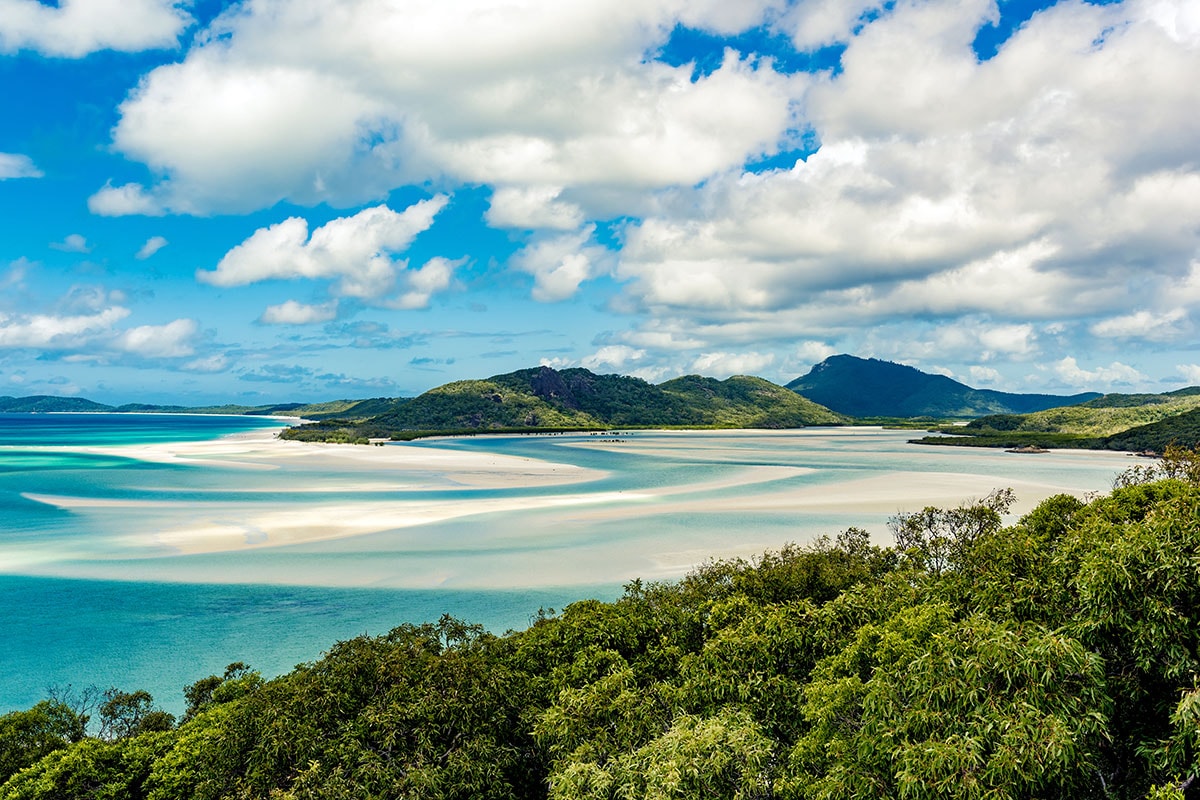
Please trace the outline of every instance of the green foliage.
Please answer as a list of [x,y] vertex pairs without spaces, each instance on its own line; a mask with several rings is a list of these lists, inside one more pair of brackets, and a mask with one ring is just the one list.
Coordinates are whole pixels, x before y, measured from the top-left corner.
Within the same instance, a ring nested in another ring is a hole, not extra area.
[[476,380],[452,382],[385,409],[382,413],[355,422],[343,414],[316,424],[293,427],[280,434],[285,438],[313,441],[346,442],[362,438],[410,439],[419,436],[454,433],[595,430],[630,427],[784,428],[845,423],[846,418],[765,380],[740,375],[723,381],[691,375],[656,386],[630,376],[598,375],[581,368],[558,370],[542,367]]
[[25,711],[16,711],[0,716],[0,784],[7,780],[10,776],[56,750],[61,749],[84,738],[87,718],[78,714],[65,703],[54,700],[45,700]]
[[100,737],[104,739],[125,739],[145,733],[170,730],[174,725],[174,716],[153,707],[153,698],[147,691],[122,692],[114,687],[104,692],[104,699],[99,708]]
[[889,525],[900,551],[919,569],[926,571],[936,578],[949,570],[961,573],[968,565],[968,560],[978,540],[999,529],[1004,514],[1016,499],[1010,488],[993,492],[979,502],[961,505],[954,509],[924,508],[921,512],[901,513],[890,520]]
[[582,601],[538,616],[529,629],[497,637],[452,617],[336,644],[323,658],[268,682],[239,663],[186,687],[187,712],[177,730],[148,732],[154,708],[145,694],[109,691],[100,710],[103,738],[83,738],[80,713],[51,704],[0,717],[0,751],[10,775],[0,786],[0,800],[324,798],[863,798],[992,800],[1046,798],[1179,800],[1200,785],[1200,470],[1196,453],[1172,450],[1167,458],[1123,478],[1112,494],[1086,502],[1064,494],[1050,498],[1010,527],[1001,525],[1012,495],[1004,491],[954,509],[928,509],[895,517],[896,548],[876,548],[861,529],[747,560],[713,561],[676,583],[631,582],[617,602]]
[[846,649],[822,662],[806,690],[802,712],[812,727],[792,752],[793,781],[802,798],[1019,798],[1033,796],[1083,797],[1095,786],[1094,765],[1106,735],[1107,700],[1101,660],[1077,641],[1039,626],[1022,627],[973,616],[957,623],[949,606],[936,604],[909,607],[882,624],[864,626]]
[[140,800],[146,797],[144,785],[152,767],[169,751],[176,735],[172,732],[156,732],[111,742],[92,738],[85,739],[67,748],[56,750],[30,767],[17,774],[0,786],[0,797],[4,800]]

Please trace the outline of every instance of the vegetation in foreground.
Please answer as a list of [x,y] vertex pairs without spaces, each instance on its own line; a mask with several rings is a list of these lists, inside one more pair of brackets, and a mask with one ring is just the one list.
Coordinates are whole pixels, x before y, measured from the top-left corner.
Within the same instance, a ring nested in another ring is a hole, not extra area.
[[806,548],[789,547],[756,560],[715,562],[672,584],[631,583],[617,602],[584,601],[540,617],[526,630],[497,637],[452,618],[339,643],[319,660],[268,682],[238,663],[185,689],[188,709],[177,725],[143,693],[106,693],[95,733],[87,735],[86,705],[59,698],[0,718],[0,799],[351,798],[906,798],[1091,798],[1181,800],[1200,789],[1200,454],[1172,449],[1167,458],[1124,474],[1111,494],[1086,502],[1060,494],[1006,528],[1000,522],[1013,497],[1007,490],[955,509],[930,508],[893,519],[894,548],[877,548],[856,528]]

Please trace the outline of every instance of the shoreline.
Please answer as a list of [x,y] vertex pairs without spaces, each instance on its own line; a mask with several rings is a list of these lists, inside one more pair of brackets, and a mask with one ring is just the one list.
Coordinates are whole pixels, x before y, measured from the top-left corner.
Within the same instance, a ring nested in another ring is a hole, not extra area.
[[[618,441],[605,437],[536,437],[544,446],[520,448],[526,455],[403,443],[377,447],[280,440],[276,428],[253,429],[206,440],[144,444],[22,448],[116,456],[154,463],[220,470],[198,482],[157,481],[109,484],[98,492],[31,490],[22,496],[78,518],[71,526],[81,532],[47,549],[31,543],[27,552],[10,551],[10,574],[212,583],[264,583],[339,586],[498,588],[677,577],[707,558],[743,557],[855,526],[867,528],[877,543],[885,543],[888,516],[929,506],[952,507],[1008,485],[1018,492],[1014,518],[1055,493],[1083,495],[1102,489],[1094,475],[1115,474],[1131,460],[1110,452],[1063,450],[1057,458],[955,449],[955,453],[903,444],[905,432],[855,426],[791,430],[640,431]],[[615,452],[635,459],[614,472],[587,465],[596,459],[568,453]],[[240,480],[229,472],[241,470],[264,476]],[[36,560],[18,567],[24,554]]]

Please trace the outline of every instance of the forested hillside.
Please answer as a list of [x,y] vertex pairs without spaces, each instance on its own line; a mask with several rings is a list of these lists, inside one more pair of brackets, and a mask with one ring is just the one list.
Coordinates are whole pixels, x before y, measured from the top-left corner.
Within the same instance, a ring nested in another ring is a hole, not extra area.
[[812,798],[1175,800],[1195,794],[1200,750],[1200,456],[1173,449],[1167,458],[1121,476],[1112,494],[1088,502],[1056,495],[1007,528],[1000,523],[1012,497],[1003,489],[974,504],[900,515],[891,522],[896,546],[880,549],[854,528],[810,546],[771,553],[754,562],[709,563],[680,582],[629,585],[616,603],[586,601],[541,613],[530,629],[497,637],[453,618],[336,644],[323,658],[268,682],[237,664],[186,689],[187,713],[177,726],[138,693],[109,692],[85,736],[83,707],[54,700],[0,718],[0,800],[298,798]]
[[432,432],[445,433],[557,430],[587,430],[619,427],[665,427],[788,428],[845,423],[844,417],[759,377],[736,376],[723,381],[690,375],[655,386],[637,377],[596,374],[582,368],[558,370],[541,366],[479,380],[453,382],[396,405],[391,410],[365,419],[333,419],[284,431],[285,438],[330,441],[359,441],[375,438],[407,438]]
[[972,446],[1019,446],[1064,447],[1161,452],[1169,445],[1193,448],[1200,446],[1200,387],[1190,387],[1162,394],[1111,394],[1073,406],[1020,415],[1011,414],[989,415],[955,428],[943,428],[941,432],[954,434],[953,438],[926,438],[919,441],[926,444],[960,444]]

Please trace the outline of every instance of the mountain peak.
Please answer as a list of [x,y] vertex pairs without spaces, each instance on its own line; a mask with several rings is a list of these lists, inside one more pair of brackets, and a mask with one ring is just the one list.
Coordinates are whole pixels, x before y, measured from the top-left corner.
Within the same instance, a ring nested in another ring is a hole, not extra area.
[[914,367],[878,359],[839,354],[827,358],[812,368],[809,373],[787,384],[788,388],[836,412],[858,417],[911,417],[970,418],[999,413],[1025,413],[1079,403],[1099,397],[1099,393],[1087,393],[1069,396],[1009,393],[970,387],[946,376],[926,373]]

